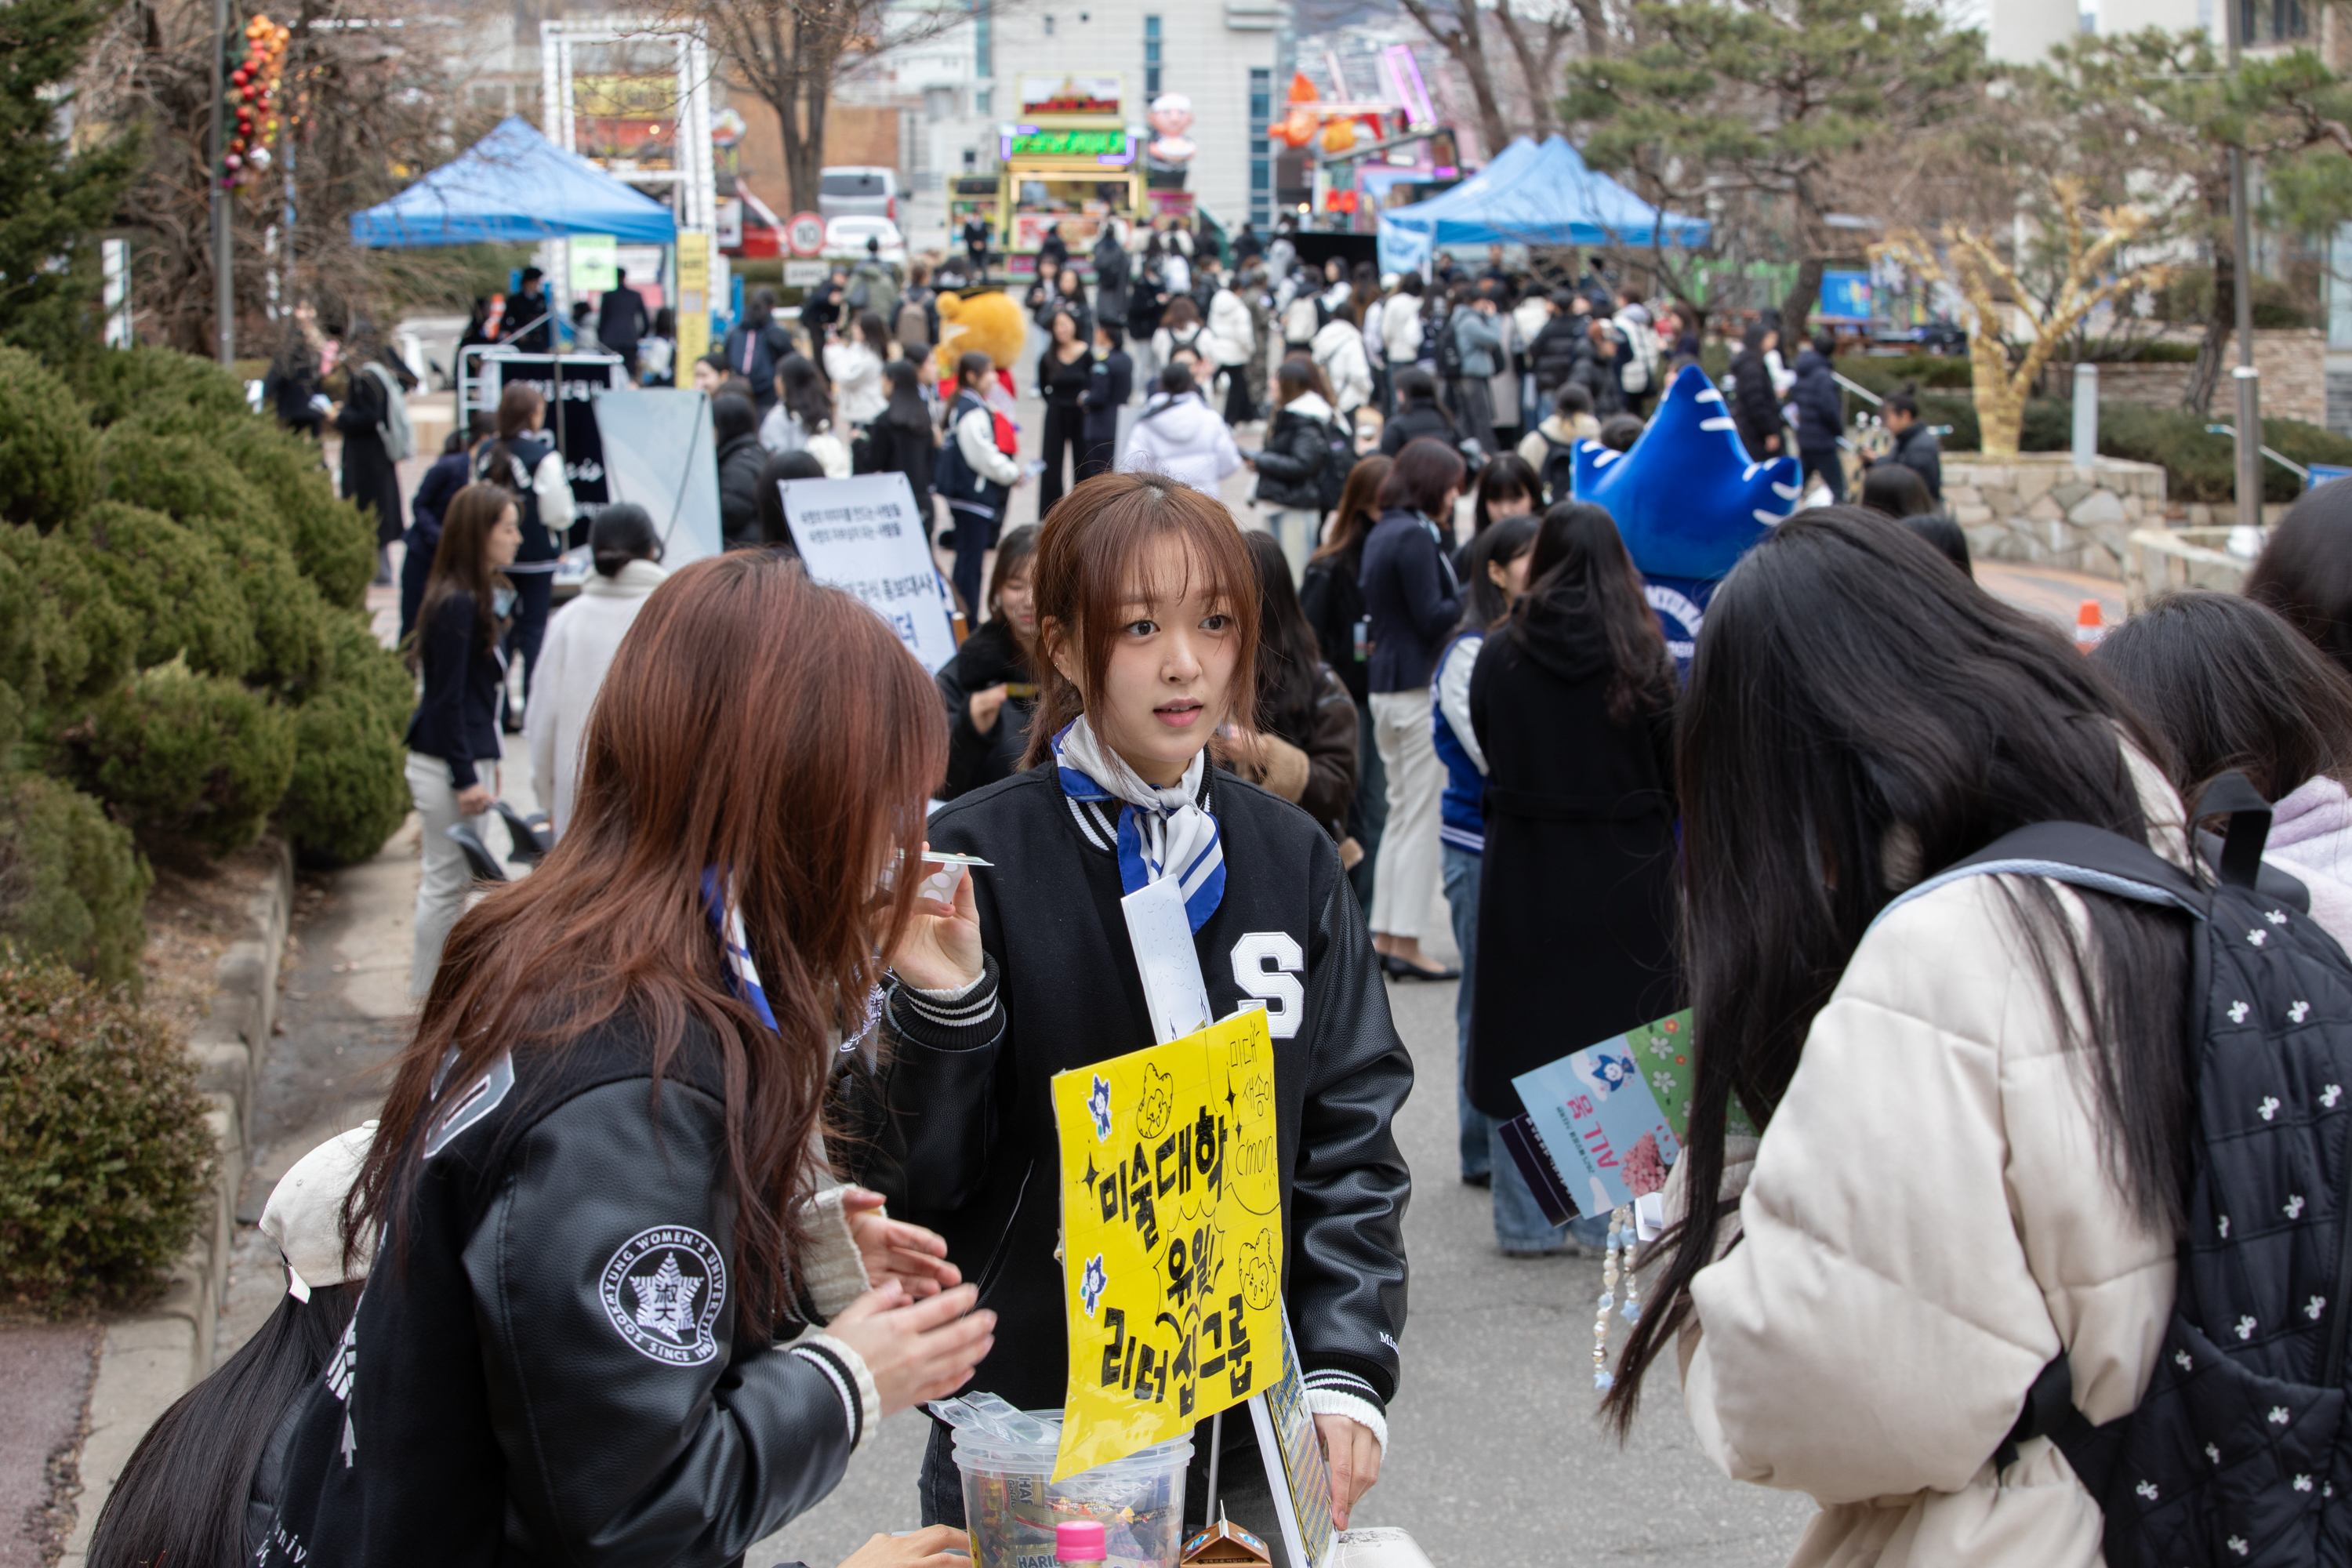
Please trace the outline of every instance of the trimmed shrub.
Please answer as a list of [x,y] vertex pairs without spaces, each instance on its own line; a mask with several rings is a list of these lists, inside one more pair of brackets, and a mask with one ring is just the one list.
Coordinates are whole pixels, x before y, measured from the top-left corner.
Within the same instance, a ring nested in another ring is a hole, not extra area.
[[94,356],[78,369],[76,389],[88,407],[90,423],[102,427],[130,420],[160,433],[215,437],[224,424],[237,420],[260,421],[247,405],[242,379],[214,361],[167,348],[142,345],[127,351],[114,351]]
[[109,689],[129,674],[138,633],[129,614],[116,603],[80,547],[66,537],[45,535],[29,527],[0,525],[0,681],[15,688],[28,709],[54,708],[68,711]]
[[140,978],[139,963],[146,937],[142,909],[152,879],[128,830],[110,820],[99,803],[61,781],[38,773],[0,773],[0,943],[13,942],[22,952],[48,955],[108,985],[125,984],[136,994]]
[[57,1310],[130,1300],[156,1289],[184,1249],[206,1206],[215,1151],[193,1061],[173,1027],[53,961],[0,955],[0,1292]]
[[339,499],[313,443],[255,417],[226,427],[222,444],[241,475],[277,512],[299,570],[315,584],[329,604],[352,610],[362,606],[377,562],[373,522],[349,501]]
[[257,660],[252,610],[231,580],[227,558],[214,541],[161,513],[115,501],[104,501],[86,511],[66,531],[81,545],[115,601],[130,614],[140,633],[134,660],[143,668],[181,658],[196,671],[241,679]]
[[293,767],[294,724],[290,714],[234,681],[192,672],[177,662],[142,672],[100,701],[88,720],[56,737],[74,778],[142,835],[168,840],[188,838],[217,855],[250,845],[284,794]]
[[282,546],[289,543],[288,529],[254,486],[248,483],[221,449],[217,438],[157,435],[133,424],[119,424],[107,430],[99,444],[105,498],[165,512],[184,524],[205,521],[265,538]]
[[96,440],[76,402],[63,382],[31,355],[15,348],[0,347],[0,521],[29,525],[45,532],[76,515],[97,493]]
[[417,700],[416,678],[409,672],[397,654],[377,642],[363,614],[332,614],[328,617],[332,660],[325,689],[362,700],[397,732],[404,734]]
[[295,711],[295,759],[280,816],[282,827],[304,864],[323,867],[353,863],[373,858],[402,824],[412,804],[404,777],[404,714],[392,721],[361,687],[343,687],[320,693]]

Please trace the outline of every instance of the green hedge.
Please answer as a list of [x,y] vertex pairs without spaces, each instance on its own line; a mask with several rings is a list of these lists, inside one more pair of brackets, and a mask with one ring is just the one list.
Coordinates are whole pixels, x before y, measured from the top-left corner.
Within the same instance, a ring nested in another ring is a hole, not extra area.
[[110,820],[100,805],[61,780],[37,773],[0,773],[0,941],[14,942],[25,951],[52,954],[104,984],[124,984],[136,993],[146,933],[142,910],[152,877],[127,829]]
[[95,438],[64,383],[26,353],[0,346],[0,521],[28,525],[45,532],[75,516],[96,494]]
[[118,605],[128,610],[140,631],[134,658],[142,668],[184,658],[190,668],[235,679],[245,678],[259,659],[252,612],[233,578],[229,558],[208,535],[157,511],[109,500],[84,511],[68,528]]
[[214,438],[240,420],[253,420],[246,403],[242,378],[215,361],[154,346],[143,345],[94,356],[76,367],[76,389],[87,408],[89,423],[103,428],[130,419],[162,433]]
[[0,1293],[57,1312],[131,1301],[158,1289],[196,1229],[209,1197],[215,1148],[191,1058],[173,1027],[55,962],[0,954]]
[[248,418],[227,427],[220,447],[234,466],[286,524],[285,540],[299,568],[331,605],[352,610],[361,607],[376,566],[376,543],[373,521],[351,502],[339,499],[312,443],[262,420]]
[[82,785],[111,805],[136,831],[165,840],[190,839],[218,855],[252,844],[286,791],[294,768],[295,724],[291,712],[235,681],[195,673],[176,662],[142,672],[100,700],[89,719],[59,735],[60,758]]
[[29,527],[0,525],[0,680],[15,689],[29,710],[49,706],[68,710],[104,692],[130,674],[138,632],[130,614],[111,597],[101,576],[69,538],[38,533]]
[[[2208,433],[2205,426],[2218,421],[2172,408],[2102,402],[2097,447],[2102,455],[2155,464],[2166,469],[2168,500],[2226,505],[2235,495],[2234,439]],[[2295,462],[2352,465],[2352,439],[2299,420],[2264,419],[2263,442]],[[2025,451],[2063,451],[2072,448],[2072,404],[2063,399],[2030,399],[2021,426],[2020,448]],[[1930,415],[1923,399],[1923,418],[1957,426],[1942,443],[1948,451],[1974,451],[1979,444],[1972,405],[1962,418],[1945,405]],[[2304,482],[2290,470],[2266,459],[2263,464],[2263,500],[2288,503],[2302,493]]]
[[294,710],[294,764],[281,810],[282,824],[297,853],[307,865],[346,864],[372,858],[400,826],[412,804],[404,776],[404,713],[393,721],[363,693],[346,688],[321,693]]

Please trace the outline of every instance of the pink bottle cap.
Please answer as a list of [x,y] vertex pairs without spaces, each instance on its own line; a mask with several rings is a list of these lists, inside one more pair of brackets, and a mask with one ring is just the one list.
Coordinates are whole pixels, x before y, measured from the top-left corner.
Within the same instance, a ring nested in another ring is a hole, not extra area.
[[1055,1553],[1057,1562],[1081,1563],[1101,1563],[1107,1555],[1107,1538],[1103,1525],[1093,1519],[1061,1522],[1056,1525]]

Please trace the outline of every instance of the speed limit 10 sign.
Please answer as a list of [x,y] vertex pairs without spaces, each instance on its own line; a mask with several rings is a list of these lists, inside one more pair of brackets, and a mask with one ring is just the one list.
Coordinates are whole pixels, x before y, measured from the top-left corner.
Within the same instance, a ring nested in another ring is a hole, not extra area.
[[785,231],[786,243],[794,254],[804,257],[816,255],[822,248],[824,241],[825,226],[822,216],[813,212],[803,212],[793,216],[788,222]]

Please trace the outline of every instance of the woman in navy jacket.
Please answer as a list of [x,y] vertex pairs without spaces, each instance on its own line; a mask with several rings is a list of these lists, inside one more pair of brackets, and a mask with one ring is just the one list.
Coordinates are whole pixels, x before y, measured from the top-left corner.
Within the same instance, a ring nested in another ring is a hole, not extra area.
[[1406,443],[1378,494],[1381,519],[1365,541],[1360,579],[1370,625],[1369,685],[1375,741],[1388,781],[1388,814],[1375,879],[1370,923],[1387,973],[1402,979],[1455,980],[1459,972],[1423,957],[1419,942],[1440,882],[1440,811],[1445,774],[1433,741],[1430,688],[1440,653],[1460,616],[1462,595],[1450,562],[1454,509],[1466,472],[1454,449],[1433,438]]

